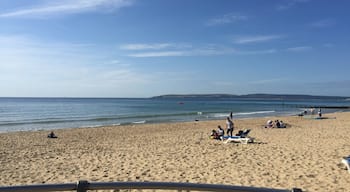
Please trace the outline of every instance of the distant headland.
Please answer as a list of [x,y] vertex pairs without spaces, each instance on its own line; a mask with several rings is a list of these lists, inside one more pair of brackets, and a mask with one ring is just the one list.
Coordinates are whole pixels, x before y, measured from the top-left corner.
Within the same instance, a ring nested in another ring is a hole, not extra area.
[[[243,95],[223,94],[166,94],[168,95],[163,95],[152,97],[152,99],[239,99],[252,100],[256,99],[261,100],[282,100],[280,101],[287,100],[338,100],[342,102],[343,101],[347,103],[350,99],[349,97],[335,96],[326,96],[304,95],[282,94],[249,94]],[[326,105],[315,105],[313,106],[309,105],[301,106],[299,107],[310,108],[321,108],[344,109],[350,109],[350,105],[342,103],[344,104],[334,106],[333,104],[332,106]]]
[[349,98],[350,97],[334,96],[317,96],[313,95],[287,94],[248,94],[244,95],[224,94],[168,94],[166,95],[155,96],[151,98],[155,98],[160,99],[165,98],[195,98],[221,98],[230,99],[228,98],[236,99],[234,98],[243,99],[281,99],[279,100],[292,99],[300,100],[307,99],[321,99],[342,100],[348,100]]

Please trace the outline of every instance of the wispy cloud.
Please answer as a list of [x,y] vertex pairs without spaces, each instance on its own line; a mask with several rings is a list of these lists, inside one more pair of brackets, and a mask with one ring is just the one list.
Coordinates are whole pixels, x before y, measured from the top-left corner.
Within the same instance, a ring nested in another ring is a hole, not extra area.
[[128,44],[122,45],[121,44],[120,49],[125,50],[159,50],[171,48],[179,49],[182,48],[188,48],[192,46],[188,44],[182,44],[164,43],[155,43],[153,44]]
[[[135,47],[133,46],[125,50],[132,51],[139,51],[137,52],[126,54],[130,57],[170,57],[193,56],[207,56],[220,55],[231,54],[235,52],[236,50],[232,48],[224,46],[214,45],[216,44],[210,44],[198,47],[195,47],[189,44],[183,44],[183,46],[177,46],[181,44],[174,44],[167,46],[154,46],[154,44],[146,44],[143,46],[139,46]],[[121,46],[121,49],[125,49],[127,47]],[[155,51],[148,51],[150,50],[157,50]],[[160,44],[158,45],[162,45],[164,44]]]
[[242,55],[256,55],[271,54],[276,53],[279,51],[276,49],[267,49],[263,50],[255,50],[243,51],[245,50],[238,51],[235,53]]
[[310,46],[297,46],[299,47],[294,47],[288,48],[285,50],[292,52],[303,52],[312,50],[312,47]]
[[350,83],[350,80],[347,79],[343,80],[338,79],[340,80],[335,80],[311,82],[306,83],[305,86],[309,88],[309,90],[315,92],[314,94],[316,95],[316,94],[320,95],[321,92],[323,95],[334,96],[344,96],[349,97],[348,87]]
[[213,18],[207,21],[206,24],[208,26],[213,26],[226,24],[233,23],[238,21],[247,20],[248,18],[247,16],[235,13],[230,13],[219,17]]
[[234,43],[239,44],[258,43],[265,42],[267,42],[273,40],[279,39],[284,37],[280,35],[258,35],[256,36],[244,36],[238,37],[233,40]]
[[125,44],[118,47],[122,50],[131,51],[138,51],[135,53],[128,54],[129,57],[164,57],[181,56],[185,56],[188,54],[186,50],[186,48],[190,48],[192,46],[187,44],[167,43],[153,43],[145,44],[136,43],[132,44]]
[[335,46],[333,43],[326,43],[321,46],[328,48],[331,48]]
[[231,81],[215,81],[210,83],[213,85],[214,85],[214,87],[220,86],[221,87],[231,87],[235,85],[235,83]]
[[[135,86],[147,84],[150,80],[150,76],[137,71],[132,64],[121,60],[114,54],[90,44],[76,44],[76,43],[48,41],[28,36],[4,35],[0,35],[0,87],[2,87],[2,95],[19,96],[17,95],[28,96],[95,96],[118,95],[122,96],[133,95],[138,96],[133,91],[137,90]],[[135,89],[128,89],[131,87],[135,87]]]
[[[254,55],[273,54],[279,51],[276,49],[272,49],[250,50],[240,50],[235,48],[224,46],[213,44],[209,44],[196,47],[194,46],[188,46],[188,48],[180,48],[178,47],[174,49],[168,48],[165,46],[161,50],[158,46],[156,51],[151,51],[140,49],[128,49],[126,50],[132,52],[125,54],[130,57],[134,57],[139,58],[144,57],[175,57],[198,56],[207,56],[230,55]],[[149,46],[144,46],[147,47]]]
[[219,50],[218,48],[217,50],[211,49],[206,49],[205,48],[201,49],[186,50],[178,51],[168,51],[148,52],[134,53],[127,55],[130,57],[174,57],[193,56],[206,56],[223,55],[231,53],[231,54],[234,53],[234,50],[232,49]]
[[160,51],[158,52],[146,52],[130,54],[127,56],[134,57],[166,57],[181,56],[185,56],[189,55],[188,53],[180,51]]
[[11,17],[39,17],[41,18],[47,16],[67,14],[74,14],[92,11],[96,11],[103,10],[108,11],[115,10],[122,7],[129,6],[132,4],[132,0],[72,0],[50,1],[46,0],[43,4],[37,5],[30,7],[22,9],[18,9],[16,10],[3,13],[0,13],[0,18]]
[[223,50],[213,50],[197,49],[197,50],[177,51],[168,51],[150,52],[146,52],[129,54],[128,56],[131,57],[140,57],[138,58],[145,57],[174,57],[195,56],[206,56],[225,55],[230,55],[234,54],[239,55],[260,55],[277,53],[278,52],[276,49],[256,50],[248,50],[250,51],[240,50],[231,49]]
[[324,20],[320,20],[312,23],[311,26],[317,28],[323,28],[330,27],[336,24],[336,21],[332,19],[322,19]]
[[282,81],[288,80],[284,78],[273,78],[271,79],[263,79],[249,82],[249,84],[259,84],[257,85],[261,84],[266,85],[264,84],[269,84],[280,83]]
[[281,11],[289,9],[296,6],[297,5],[301,3],[309,2],[311,0],[287,0],[283,3],[285,4],[281,4],[276,7],[277,10]]

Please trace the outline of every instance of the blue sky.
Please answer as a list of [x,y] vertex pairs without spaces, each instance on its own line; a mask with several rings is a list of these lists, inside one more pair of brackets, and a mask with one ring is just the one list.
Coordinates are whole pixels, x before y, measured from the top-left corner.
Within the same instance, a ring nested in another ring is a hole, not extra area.
[[200,94],[217,93],[240,94],[260,93],[350,96],[350,48],[350,24],[349,1],[311,0],[122,0],[1,0],[0,8],[0,96],[35,97],[147,97],[164,94]]

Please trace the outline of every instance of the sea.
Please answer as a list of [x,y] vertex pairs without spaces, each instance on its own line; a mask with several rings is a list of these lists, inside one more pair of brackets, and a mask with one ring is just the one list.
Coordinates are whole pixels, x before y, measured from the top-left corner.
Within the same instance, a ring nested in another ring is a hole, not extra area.
[[322,113],[328,113],[340,111],[345,111],[350,109],[337,108],[337,106],[350,106],[350,100],[310,99],[300,99],[296,100],[276,99],[210,98],[0,98],[0,132],[31,131],[86,127],[96,127],[110,125],[118,126],[132,124],[163,123],[184,122],[214,120],[224,120],[232,111],[233,119],[275,116],[290,116],[299,114],[311,106],[335,106],[335,108],[322,108]]

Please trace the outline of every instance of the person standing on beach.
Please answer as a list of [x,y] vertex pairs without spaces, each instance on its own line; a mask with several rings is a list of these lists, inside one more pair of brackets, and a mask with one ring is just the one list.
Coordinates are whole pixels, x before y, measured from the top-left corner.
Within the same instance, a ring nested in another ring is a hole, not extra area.
[[232,133],[233,133],[234,126],[233,122],[230,117],[227,117],[226,123],[227,127],[227,135],[232,137]]
[[319,107],[318,116],[321,117],[322,117],[321,107],[320,109]]
[[230,114],[230,118],[232,121],[233,117],[233,112],[231,110]]

